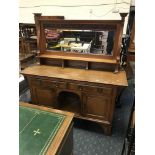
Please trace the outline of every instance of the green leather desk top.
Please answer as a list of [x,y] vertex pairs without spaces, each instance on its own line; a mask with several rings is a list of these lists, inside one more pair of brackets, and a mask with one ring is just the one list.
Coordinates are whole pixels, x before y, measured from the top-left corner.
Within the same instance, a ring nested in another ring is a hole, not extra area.
[[57,133],[63,122],[66,116],[61,114],[54,113],[40,110],[26,107],[20,106],[19,109],[19,154],[22,155],[42,155],[46,154],[46,152],[49,146]]

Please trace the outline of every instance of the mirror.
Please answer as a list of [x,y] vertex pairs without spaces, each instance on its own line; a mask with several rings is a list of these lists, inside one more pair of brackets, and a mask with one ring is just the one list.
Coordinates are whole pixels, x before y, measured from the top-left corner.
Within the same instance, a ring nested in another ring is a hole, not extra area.
[[92,54],[107,55],[112,56],[113,54],[114,39],[115,35],[115,31],[113,30],[108,31],[106,30],[86,30],[70,29],[66,29],[48,28],[44,28],[46,44],[46,51],[50,52],[54,51],[54,52],[58,51],[65,52],[74,52],[84,54]]

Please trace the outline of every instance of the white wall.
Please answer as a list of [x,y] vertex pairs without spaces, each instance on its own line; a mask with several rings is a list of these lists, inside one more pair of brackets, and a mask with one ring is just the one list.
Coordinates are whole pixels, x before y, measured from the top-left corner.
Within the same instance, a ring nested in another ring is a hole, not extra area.
[[135,0],[131,0],[131,6],[135,6]]
[[[130,4],[130,0],[80,0],[76,1],[72,0],[26,0],[20,0],[19,7],[19,14],[20,12],[19,21],[21,23],[34,23],[34,20],[33,13],[42,13],[42,15],[48,15],[55,16],[53,15],[60,16],[65,16],[65,19],[104,19],[110,19],[114,20],[121,19],[119,13],[112,13],[116,6],[116,10],[119,10],[119,12],[129,12]],[[92,5],[92,6],[68,7],[63,7],[66,6],[76,6],[78,5]],[[110,4],[109,3],[112,5],[109,5],[93,6],[93,5],[106,4]],[[126,31],[126,22],[125,23],[124,34]],[[119,4],[115,5],[116,2],[122,4]],[[56,6],[51,6],[53,5],[58,5]],[[127,21],[128,16],[127,18],[126,16],[126,20]]]

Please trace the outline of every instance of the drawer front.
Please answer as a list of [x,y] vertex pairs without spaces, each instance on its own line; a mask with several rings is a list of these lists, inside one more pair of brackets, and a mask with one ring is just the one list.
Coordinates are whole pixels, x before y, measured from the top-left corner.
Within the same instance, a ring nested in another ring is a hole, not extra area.
[[83,87],[84,86],[79,84],[73,83],[68,83],[67,85],[67,89],[79,91],[82,91]]
[[112,88],[103,86],[104,87],[93,86],[78,84],[72,83],[68,83],[67,86],[68,89],[80,91],[86,92],[91,94],[95,93],[99,93],[109,95],[111,95],[112,91]]
[[99,93],[109,95],[111,95],[112,89],[112,88],[105,87],[103,86],[104,87],[92,86],[85,86],[83,87],[83,91],[84,91],[91,94],[94,93]]
[[64,89],[66,85],[65,82],[52,81],[39,79],[31,79],[30,81],[32,85],[37,87],[48,88],[48,89],[53,88],[60,88]]
[[62,90],[65,86],[65,83],[63,82],[53,81],[49,81],[43,80],[41,83],[41,87],[47,88],[51,89],[49,88],[62,88]]
[[102,87],[89,85],[84,85],[76,83],[67,82],[57,81],[44,80],[38,79],[32,79],[30,80],[32,85],[46,88],[55,88],[66,89],[80,91],[85,92],[91,94],[97,93],[100,94],[104,94],[110,96],[112,93],[112,87],[108,87],[103,85]]

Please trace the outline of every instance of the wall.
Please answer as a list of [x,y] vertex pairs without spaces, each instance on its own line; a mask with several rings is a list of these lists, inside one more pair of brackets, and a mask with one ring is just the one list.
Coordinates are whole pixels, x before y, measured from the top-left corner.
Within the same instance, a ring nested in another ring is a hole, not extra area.
[[[113,13],[114,11],[125,12],[129,12],[130,4],[130,0],[80,0],[76,1],[70,0],[64,1],[66,0],[56,0],[58,1],[50,0],[20,0],[19,7],[19,14],[20,12],[19,21],[21,23],[34,23],[34,20],[33,13],[42,13],[42,15],[56,15],[65,16],[65,19],[95,19],[102,19],[102,20],[106,19],[110,19],[114,20],[121,19],[119,13]],[[124,30],[124,34],[126,31],[126,26],[128,18],[128,17],[127,15]],[[78,5],[79,7],[72,7]],[[103,4],[108,4],[106,5],[101,5]],[[115,4],[117,1],[117,5]],[[83,6],[79,6],[79,5],[81,5]]]
[[135,0],[131,0],[131,6],[135,6]]

